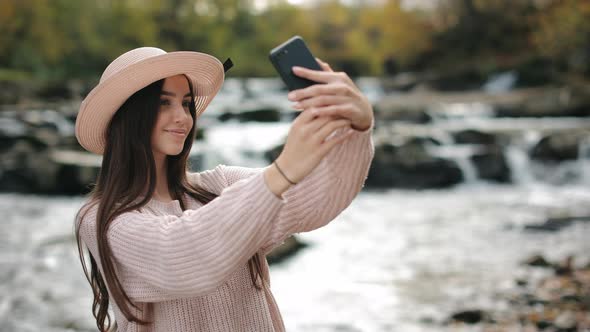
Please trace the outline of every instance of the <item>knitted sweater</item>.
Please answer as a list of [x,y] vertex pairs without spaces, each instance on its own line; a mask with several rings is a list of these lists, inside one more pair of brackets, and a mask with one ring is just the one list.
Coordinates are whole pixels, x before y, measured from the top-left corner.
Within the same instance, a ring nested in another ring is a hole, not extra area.
[[[212,170],[188,174],[189,180],[220,196],[204,205],[186,195],[187,209],[182,211],[179,201],[163,202],[152,199],[139,210],[122,214],[113,220],[107,234],[114,258],[116,272],[128,297],[142,309],[143,313],[132,308],[137,316],[154,322],[148,327],[127,321],[112,299],[112,308],[119,331],[213,331],[217,332],[284,331],[284,325],[277,305],[270,290],[268,267],[264,259],[262,290],[257,289],[252,283],[247,262],[256,253],[266,254],[294,233],[310,231],[326,225],[348,206],[364,184],[374,152],[371,127],[365,131],[357,131],[349,138],[332,149],[314,170],[301,181],[284,192],[281,199],[270,191],[263,177],[264,168],[231,167],[220,165]],[[87,211],[80,225],[81,238],[92,254],[102,272],[96,240],[96,204]]]

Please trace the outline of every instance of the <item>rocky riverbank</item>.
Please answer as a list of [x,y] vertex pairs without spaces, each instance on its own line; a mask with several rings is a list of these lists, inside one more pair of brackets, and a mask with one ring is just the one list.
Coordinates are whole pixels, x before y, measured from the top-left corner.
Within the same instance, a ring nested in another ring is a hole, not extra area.
[[[509,310],[493,312],[476,309],[457,312],[449,317],[447,324],[456,325],[481,325],[481,331],[520,331],[533,332],[540,331],[563,332],[582,332],[590,330],[590,262],[585,265],[576,266],[574,257],[570,256],[560,262],[555,263],[549,262],[542,256],[538,255],[529,258],[523,264],[529,267],[529,273],[514,281],[519,290],[511,294],[503,294],[508,304]],[[545,277],[537,278],[535,271],[543,268]]]
[[586,158],[588,139],[590,135],[590,90],[585,87],[547,87],[541,88],[515,90],[502,93],[486,93],[481,91],[444,93],[431,91],[387,96],[374,105],[377,120],[376,141],[376,155],[371,176],[368,184],[372,186],[414,188],[434,188],[447,187],[467,180],[468,175],[475,179],[504,183],[514,182],[516,171],[509,154],[516,147],[529,164],[537,164],[539,168],[555,166],[560,163]]
[[[547,173],[554,173],[563,164],[582,162],[590,157],[590,89],[578,87],[549,87],[515,90],[503,93],[414,91],[402,94],[393,92],[380,97],[374,101],[376,121],[375,136],[376,153],[366,184],[366,188],[445,188],[467,181],[481,180],[502,183],[518,182],[523,170],[536,179],[546,178]],[[77,194],[86,192],[100,166],[101,158],[86,153],[77,145],[73,130],[78,102],[68,102],[36,107],[2,105],[0,116],[0,191],[19,192]],[[212,104],[209,114],[201,123],[198,140],[204,138],[209,128],[231,121],[277,123],[290,121],[295,113],[286,108],[281,91],[270,91],[268,96],[260,91],[236,98],[250,98],[245,102]],[[559,183],[576,181],[583,175],[581,171],[568,169],[547,180]],[[266,158],[270,160],[280,152],[281,145],[267,150]],[[233,94],[225,92],[224,98]],[[243,110],[235,105],[245,105]]]
[[[507,292],[502,292],[497,296],[507,305],[501,310],[489,310],[473,309],[454,312],[444,324],[451,325],[481,325],[481,331],[489,332],[496,331],[519,331],[534,332],[539,331],[562,332],[585,332],[590,330],[590,262],[587,257],[583,257],[577,261],[575,255],[570,255],[560,260],[552,262],[541,254],[535,254],[522,261],[521,266],[523,273],[513,281],[514,286]],[[550,218],[542,223],[524,225],[523,232],[556,233],[567,227],[573,227],[575,223],[590,223],[590,216],[575,216],[577,217]]]

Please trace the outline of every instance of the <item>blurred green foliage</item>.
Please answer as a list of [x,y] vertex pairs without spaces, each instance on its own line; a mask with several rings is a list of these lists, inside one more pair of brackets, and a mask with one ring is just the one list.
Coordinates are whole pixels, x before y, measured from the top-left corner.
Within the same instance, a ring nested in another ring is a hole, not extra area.
[[275,75],[267,57],[269,50],[293,35],[299,34],[306,40],[316,55],[352,75],[374,75],[391,74],[399,70],[424,70],[451,69],[472,66],[492,71],[508,68],[540,59],[561,71],[590,75],[590,2],[586,0],[439,0],[436,7],[407,9],[397,0],[359,1],[354,5],[346,5],[337,0],[318,1],[311,7],[294,6],[283,0],[268,0],[265,9],[257,8],[253,0],[3,0],[0,4],[0,80],[20,80],[31,77],[45,81],[97,77],[112,59],[129,49],[140,46],[158,46],[168,51],[193,50],[210,53],[221,59],[231,56],[236,64],[231,75],[252,76]]

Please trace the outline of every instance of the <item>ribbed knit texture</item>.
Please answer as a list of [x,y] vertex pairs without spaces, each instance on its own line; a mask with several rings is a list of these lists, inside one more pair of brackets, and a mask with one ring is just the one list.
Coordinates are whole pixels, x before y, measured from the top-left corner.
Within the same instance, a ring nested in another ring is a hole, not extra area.
[[[310,231],[326,225],[348,206],[364,185],[374,152],[371,127],[367,131],[353,133],[352,137],[332,149],[316,168],[301,181],[284,192],[281,200],[270,191],[263,177],[264,168],[248,168],[219,165],[212,170],[189,174],[189,180],[220,196],[204,205],[186,195],[187,209],[183,212],[178,201],[164,202],[153,200],[139,210],[120,215],[112,223],[107,234],[115,260],[117,273],[127,294],[144,310],[142,317],[154,321],[150,327],[143,327],[127,321],[115,303],[111,300],[119,331],[212,331],[219,332],[284,331],[284,325],[278,308],[270,290],[268,265],[265,260],[263,290],[258,290],[252,285],[247,262],[256,252],[266,254],[294,233]],[[101,271],[96,239],[96,204],[87,213],[81,224],[81,238],[96,259]]]

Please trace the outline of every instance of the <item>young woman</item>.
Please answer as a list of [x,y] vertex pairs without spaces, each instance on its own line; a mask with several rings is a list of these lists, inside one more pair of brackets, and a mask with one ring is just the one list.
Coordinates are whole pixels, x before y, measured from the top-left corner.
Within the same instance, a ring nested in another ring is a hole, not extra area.
[[[94,293],[93,311],[99,331],[285,331],[282,319],[269,287],[269,272],[265,255],[293,233],[309,231],[324,226],[347,207],[363,186],[374,151],[372,138],[373,114],[371,106],[345,73],[334,73],[327,64],[320,61],[323,71],[294,68],[296,75],[322,83],[289,93],[289,98],[301,112],[292,124],[283,151],[271,165],[257,169],[219,165],[215,169],[196,173],[187,173],[187,158],[195,136],[197,119],[221,87],[224,77],[223,65],[214,57],[198,52],[166,52],[156,48],[143,47],[129,51],[115,59],[105,70],[99,83],[82,102],[76,122],[76,138],[85,149],[103,156],[102,167],[95,186],[76,218],[76,233],[82,266]],[[88,273],[83,246],[88,247],[91,269]],[[109,315],[109,303],[115,316]]]

